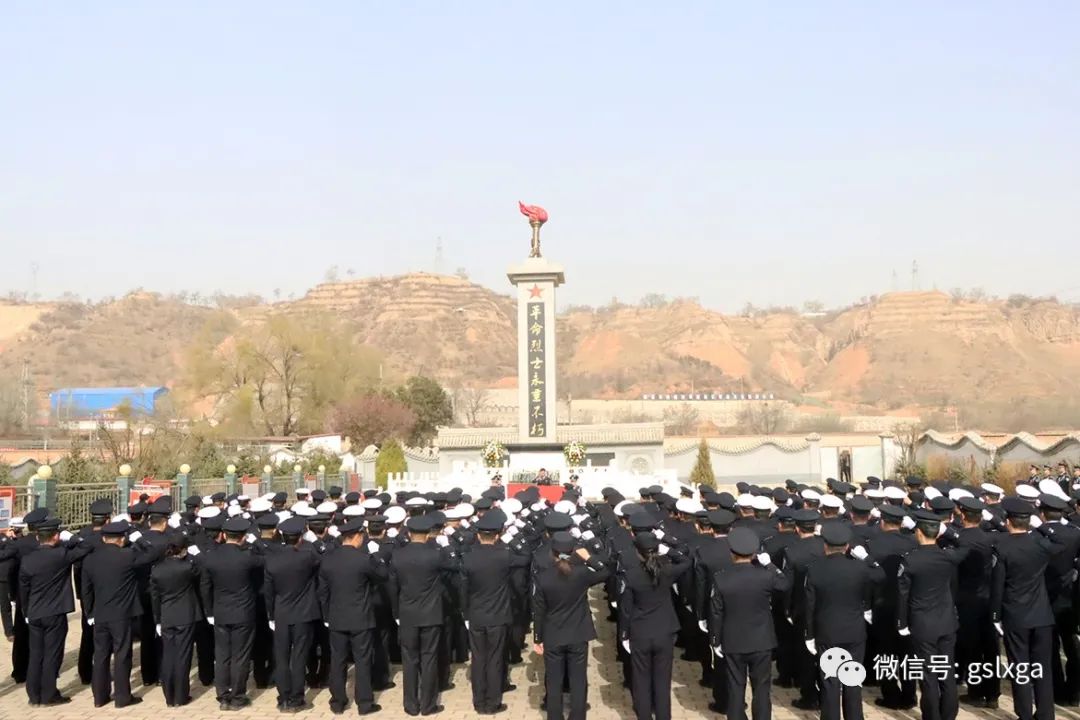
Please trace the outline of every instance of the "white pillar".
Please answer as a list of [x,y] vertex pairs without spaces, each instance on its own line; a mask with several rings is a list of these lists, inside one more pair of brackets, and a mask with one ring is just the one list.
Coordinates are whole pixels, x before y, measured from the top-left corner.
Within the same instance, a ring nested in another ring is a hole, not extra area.
[[530,258],[524,262],[508,269],[508,279],[517,288],[518,319],[519,439],[521,443],[552,444],[556,442],[557,413],[556,370],[556,309],[555,298],[556,288],[565,281],[563,268],[542,258]]

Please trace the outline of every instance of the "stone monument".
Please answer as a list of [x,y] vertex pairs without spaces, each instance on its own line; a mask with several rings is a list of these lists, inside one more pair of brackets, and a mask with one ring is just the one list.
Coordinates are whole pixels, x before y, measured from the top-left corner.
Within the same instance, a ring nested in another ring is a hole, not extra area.
[[565,280],[563,268],[542,256],[540,245],[540,229],[549,217],[542,207],[525,205],[519,201],[519,210],[528,217],[532,232],[530,255],[526,260],[509,268],[507,277],[517,290],[517,303],[519,411],[519,442],[523,444],[556,445],[557,412],[558,396],[556,390],[556,290]]

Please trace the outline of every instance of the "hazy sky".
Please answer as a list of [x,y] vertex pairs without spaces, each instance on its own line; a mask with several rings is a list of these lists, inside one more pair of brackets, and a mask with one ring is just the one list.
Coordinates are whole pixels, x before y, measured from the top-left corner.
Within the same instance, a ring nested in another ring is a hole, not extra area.
[[721,310],[819,299],[832,305],[891,288],[893,270],[909,288],[911,262],[918,259],[923,285],[1080,296],[1080,2],[743,3],[703,2],[244,2],[86,3],[4,2],[0,13],[0,294],[29,288],[31,263],[38,263],[40,292],[103,296],[141,286],[151,289],[303,294],[334,264],[362,276],[434,269],[436,238],[444,240],[444,271],[464,267],[477,282],[508,293],[505,269],[528,252],[529,229],[516,200],[544,205],[552,216],[543,233],[544,253],[568,268],[563,304],[632,300],[648,292],[693,296]]

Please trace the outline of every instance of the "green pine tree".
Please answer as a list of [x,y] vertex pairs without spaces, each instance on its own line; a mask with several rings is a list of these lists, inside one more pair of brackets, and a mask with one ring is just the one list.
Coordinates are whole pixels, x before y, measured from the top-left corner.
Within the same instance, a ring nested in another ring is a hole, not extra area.
[[715,478],[711,463],[710,452],[706,440],[702,439],[699,445],[697,458],[690,477],[691,481],[694,485],[703,485],[715,486]]
[[376,460],[376,486],[384,491],[388,485],[388,474],[407,471],[408,467],[401,444],[396,440],[388,440],[381,447]]

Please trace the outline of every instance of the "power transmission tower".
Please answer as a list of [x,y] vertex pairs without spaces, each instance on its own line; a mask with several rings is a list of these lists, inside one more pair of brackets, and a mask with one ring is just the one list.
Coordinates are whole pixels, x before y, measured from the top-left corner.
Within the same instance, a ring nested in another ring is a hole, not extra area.
[[919,285],[919,281],[918,274],[919,273],[917,260],[913,260],[912,265],[911,273],[912,281],[912,290],[915,291],[920,289]]
[[891,288],[894,293],[899,290],[897,270],[894,268],[892,271],[892,279]]
[[39,269],[39,265],[36,261],[31,263],[30,267],[31,279],[31,284],[29,298],[30,301],[36,299],[37,293],[37,282]]
[[437,237],[436,251],[434,265],[434,272],[437,274],[443,274],[445,261],[444,260],[443,243],[441,237]]
[[29,359],[24,359],[23,364],[21,382],[23,394],[22,424],[24,430],[29,430],[31,415],[30,404],[32,384],[30,373],[30,364]]

